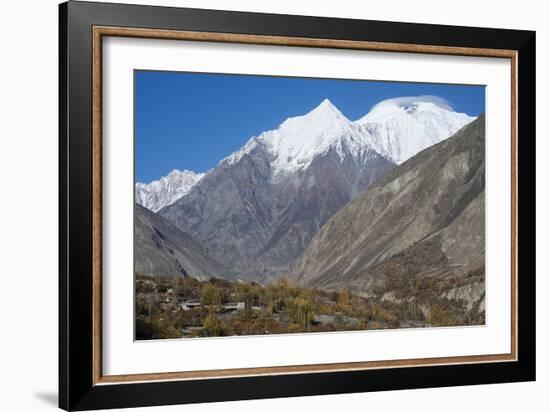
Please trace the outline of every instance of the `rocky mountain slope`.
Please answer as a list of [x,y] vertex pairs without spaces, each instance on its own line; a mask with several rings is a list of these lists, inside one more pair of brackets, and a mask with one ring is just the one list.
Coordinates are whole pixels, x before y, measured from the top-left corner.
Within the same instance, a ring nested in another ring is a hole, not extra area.
[[160,214],[201,243],[208,254],[231,268],[237,276],[263,281],[279,275],[287,275],[293,261],[300,256],[315,233],[337,210],[394,166],[392,162],[380,155],[372,149],[360,127],[349,120],[326,99],[317,108],[305,115],[289,119],[277,129],[253,138],[240,150],[223,160],[188,193],[173,204],[161,210]]
[[166,176],[162,177],[158,180],[147,183],[137,182],[135,186],[135,195],[136,203],[156,212],[162,208],[169,205],[187,193],[205,174],[198,174],[188,170],[178,171],[180,170],[174,170]]
[[[428,276],[438,278],[461,274],[474,280],[482,295],[484,288],[483,274],[485,249],[484,245],[485,149],[485,121],[483,115],[459,131],[452,137],[421,152],[392,170],[362,194],[336,213],[313,238],[295,269],[295,276],[302,285],[332,289],[347,287],[368,294],[388,286],[396,277],[410,287],[412,280]],[[460,289],[450,293],[461,294]]]
[[212,277],[225,277],[227,273],[221,265],[203,252],[201,247],[188,235],[184,233],[160,216],[136,203],[135,210],[135,220],[134,229],[135,233],[134,266],[135,274],[147,276],[190,276],[202,280],[206,280]]

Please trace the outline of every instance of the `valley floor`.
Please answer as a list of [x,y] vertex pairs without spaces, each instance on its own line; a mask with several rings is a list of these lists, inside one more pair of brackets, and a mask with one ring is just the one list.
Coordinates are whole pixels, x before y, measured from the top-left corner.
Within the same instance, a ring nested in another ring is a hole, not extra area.
[[360,296],[344,288],[338,291],[330,291],[302,288],[285,279],[281,279],[270,285],[262,285],[255,283],[235,282],[214,278],[202,282],[190,277],[163,278],[159,277],[146,277],[137,275],[136,280],[136,340],[177,338],[319,332],[471,325],[485,324],[485,313],[480,303],[473,306],[465,299],[457,298],[459,289],[471,284],[471,279],[467,277],[438,280],[431,279],[413,284],[409,282],[395,282],[377,290],[373,296]]

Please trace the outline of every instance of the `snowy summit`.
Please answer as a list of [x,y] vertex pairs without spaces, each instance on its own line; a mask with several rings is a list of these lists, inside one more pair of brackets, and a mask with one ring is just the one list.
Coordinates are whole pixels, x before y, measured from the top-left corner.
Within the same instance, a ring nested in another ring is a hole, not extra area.
[[370,136],[370,142],[379,153],[398,164],[402,163],[424,149],[438,143],[452,135],[475,118],[463,113],[457,113],[443,100],[434,96],[418,96],[414,97],[404,97],[385,100],[375,105],[369,113],[355,122],[363,127]]
[[329,100],[325,99],[315,108],[307,114],[287,119],[277,129],[264,132],[257,137],[253,137],[242,149],[234,153],[222,161],[231,164],[240,160],[242,156],[250,152],[258,144],[263,145],[272,156],[273,160],[271,165],[275,174],[284,172],[288,173],[307,168],[317,156],[327,152],[331,148],[335,149],[341,158],[349,153],[356,157],[363,155],[371,149],[367,136],[359,125],[355,124],[343,115]]
[[276,173],[294,171],[307,168],[314,158],[333,147],[342,158],[348,152],[355,156],[364,156],[369,150],[373,150],[395,163],[400,164],[424,149],[449,137],[474,119],[466,114],[454,112],[445,101],[434,96],[417,96],[389,99],[381,102],[374,106],[370,112],[355,122],[350,121],[327,99],[314,109],[305,115],[287,119],[275,130],[267,131],[256,137],[251,138],[245,146],[222,161],[231,164],[237,162],[259,144],[263,145],[273,154],[274,160],[272,166]]
[[140,182],[136,183],[135,191],[136,203],[137,203],[155,212],[171,204],[184,195],[189,192],[194,185],[203,178],[204,173],[198,173],[188,170],[179,171],[175,169],[167,175],[149,183],[144,183]]

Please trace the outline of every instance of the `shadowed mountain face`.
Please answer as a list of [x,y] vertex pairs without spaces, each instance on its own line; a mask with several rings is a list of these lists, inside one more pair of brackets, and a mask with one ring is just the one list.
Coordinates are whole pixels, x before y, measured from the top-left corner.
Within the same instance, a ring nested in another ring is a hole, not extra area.
[[162,217],[137,204],[135,208],[135,244],[134,257],[136,274],[148,276],[190,276],[201,280],[205,280],[214,277],[225,277],[226,273],[221,265],[210,257],[205,255],[200,246],[188,235],[184,233]]
[[348,153],[341,158],[333,149],[314,159],[307,169],[290,174],[273,175],[271,164],[272,156],[259,144],[233,164],[223,163],[205,177],[186,195],[173,204],[161,210],[160,214],[197,240],[203,246],[207,254],[229,266],[237,276],[254,280],[265,281],[275,276],[288,274],[293,261],[302,254],[312,237],[331,216],[357,194],[362,192],[374,181],[393,166],[391,162],[371,151],[366,151],[359,159]]
[[[483,115],[450,138],[421,152],[392,170],[362,194],[336,213],[313,238],[294,270],[295,276],[302,285],[332,289],[347,287],[369,294],[393,275],[408,276],[446,276],[483,271],[485,250],[484,226],[485,168],[485,122]],[[480,283],[476,287],[484,289],[484,284]]]

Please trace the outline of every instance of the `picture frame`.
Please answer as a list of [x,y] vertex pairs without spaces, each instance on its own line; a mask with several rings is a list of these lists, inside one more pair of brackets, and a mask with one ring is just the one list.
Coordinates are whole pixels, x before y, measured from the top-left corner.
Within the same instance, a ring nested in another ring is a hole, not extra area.
[[[526,31],[296,16],[70,1],[59,6],[59,346],[59,407],[66,410],[84,410],[330,394],[527,381],[535,379],[535,32]],[[404,54],[504,59],[510,61],[511,104],[508,122],[511,132],[511,155],[509,162],[511,173],[510,221],[511,233],[510,254],[510,353],[318,363],[274,365],[270,366],[108,375],[104,373],[104,331],[106,315],[104,310],[103,237],[103,187],[109,178],[103,169],[103,119],[105,115],[103,80],[103,39],[112,38],[144,39],[266,46],[336,50],[347,50]]]

